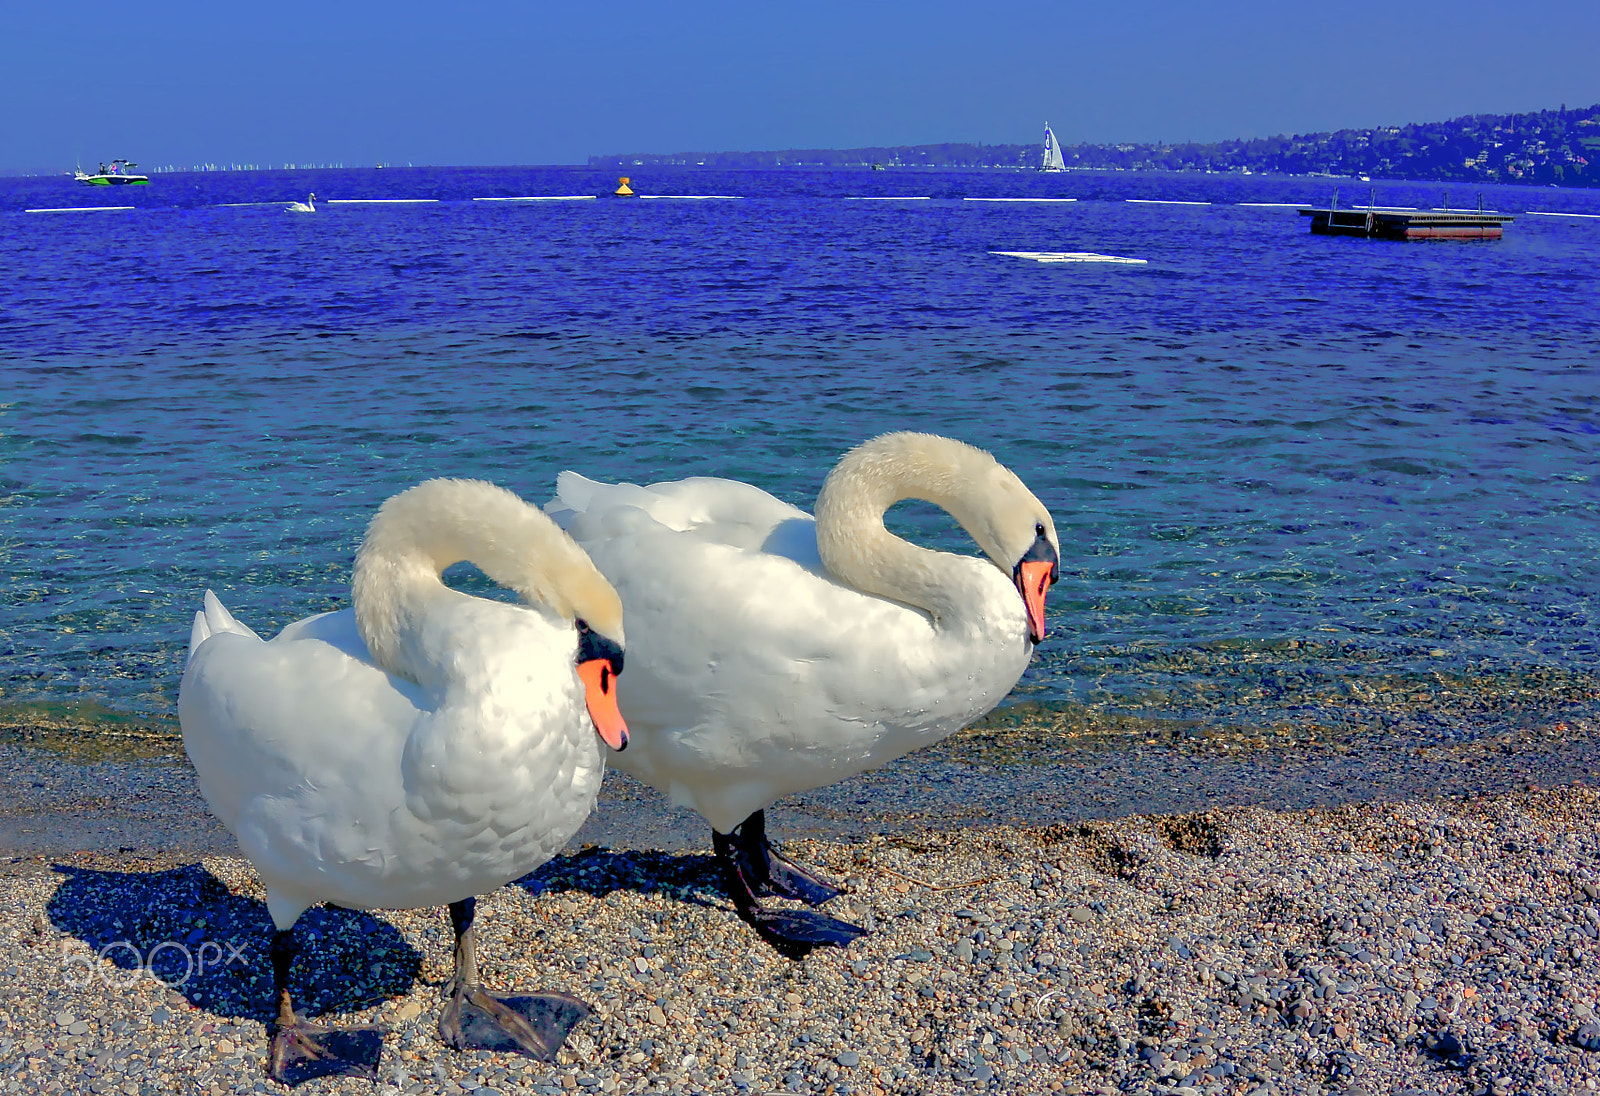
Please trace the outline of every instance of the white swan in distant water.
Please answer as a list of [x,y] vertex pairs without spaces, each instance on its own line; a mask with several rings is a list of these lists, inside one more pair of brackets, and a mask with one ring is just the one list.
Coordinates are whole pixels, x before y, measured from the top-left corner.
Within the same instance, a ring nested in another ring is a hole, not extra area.
[[[613,685],[622,665],[622,607],[616,593],[577,545],[541,512],[502,488],[478,481],[431,480],[387,500],[373,520],[355,562],[351,610],[307,618],[263,642],[208,593],[195,624],[178,703],[183,735],[203,795],[261,875],[275,928],[271,957],[278,1016],[269,1054],[269,1075],[286,1084],[336,1072],[375,1078],[382,1041],[376,1029],[328,1029],[296,1017],[287,988],[295,920],[318,900],[360,909],[448,905],[456,935],[456,971],[440,1021],[441,1037],[453,1047],[519,1051],[549,1061],[588,1007],[563,993],[493,996],[478,983],[472,897],[534,870],[558,851],[588,816],[605,770],[600,738],[615,751],[627,743]],[[522,605],[470,596],[445,586],[439,573],[459,560],[474,560],[487,575],[523,595]]]
[[[628,679],[619,685],[621,709],[636,734],[615,765],[697,811],[713,825],[715,850],[737,913],[783,954],[798,955],[818,945],[846,945],[863,930],[817,913],[763,908],[756,898],[771,893],[820,905],[839,891],[771,847],[764,834],[764,809],[783,796],[832,784],[945,738],[994,707],[1018,681],[1045,632],[1046,591],[1059,572],[1058,538],[1050,514],[1016,475],[985,452],[945,437],[898,432],[869,441],[846,455],[826,478],[813,517],[749,484],[707,477],[643,486],[602,484],[565,471],[547,511],[572,534],[620,594],[630,637]],[[983,558],[926,550],[887,532],[882,515],[907,497],[931,501],[953,515],[984,551]]]
[[315,208],[314,204],[315,196],[314,192],[308,195],[307,201],[303,203],[297,201],[291,202],[286,205],[285,210],[289,212],[306,213],[311,213],[315,212]]

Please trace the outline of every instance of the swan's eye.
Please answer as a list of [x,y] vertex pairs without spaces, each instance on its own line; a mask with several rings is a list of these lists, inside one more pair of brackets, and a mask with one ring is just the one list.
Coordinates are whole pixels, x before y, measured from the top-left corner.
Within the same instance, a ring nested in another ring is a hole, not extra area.
[[597,660],[605,660],[609,674],[613,678],[623,671],[624,654],[620,645],[599,633],[593,631],[584,621],[578,620],[577,664],[581,665]]
[[1045,528],[1042,523],[1036,523],[1036,535],[1041,537],[1045,535]]

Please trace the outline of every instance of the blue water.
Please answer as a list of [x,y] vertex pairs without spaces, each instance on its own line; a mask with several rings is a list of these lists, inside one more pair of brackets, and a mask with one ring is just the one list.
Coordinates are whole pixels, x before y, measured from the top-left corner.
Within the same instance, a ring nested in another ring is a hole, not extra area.
[[[616,175],[580,169],[391,169],[156,175],[148,188],[84,189],[65,179],[0,179],[0,705],[87,701],[146,717],[171,717],[191,615],[207,586],[261,632],[343,602],[352,552],[367,518],[386,495],[429,475],[483,476],[543,502],[559,469],[641,481],[710,473],[749,480],[805,507],[841,450],[884,429],[946,432],[992,449],[1053,509],[1063,540],[1062,582],[1051,594],[1050,639],[1013,698],[1141,718],[1366,725],[1407,713],[1493,730],[1510,710],[1589,715],[1600,709],[1596,615],[1600,568],[1600,220],[1520,216],[1500,241],[1405,244],[1312,236],[1292,209],[1239,206],[1243,202],[1368,201],[1368,187],[1347,181],[1187,175],[655,170],[633,176],[641,194],[738,194],[739,200],[488,203],[473,196],[608,194]],[[1600,214],[1600,193],[1505,187],[1482,192],[1491,209]],[[931,544],[967,550],[965,538],[928,506],[895,512],[898,526]],[[1095,251],[1149,260],[1147,266],[1043,265],[990,251]],[[1379,204],[1437,206],[1442,184],[1376,184]],[[419,205],[326,205],[327,198],[438,197]],[[980,196],[1077,196],[1072,204],[969,203]],[[28,208],[133,203],[133,211],[26,214]],[[289,215],[278,204],[315,190],[319,212]],[[1132,204],[1127,198],[1214,202],[1209,206]],[[889,194],[929,201],[853,202]]]

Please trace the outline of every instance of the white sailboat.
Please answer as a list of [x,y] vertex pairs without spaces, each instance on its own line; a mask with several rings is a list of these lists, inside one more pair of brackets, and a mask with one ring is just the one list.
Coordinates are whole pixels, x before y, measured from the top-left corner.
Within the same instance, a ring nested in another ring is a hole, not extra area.
[[1066,171],[1066,166],[1059,142],[1047,122],[1045,129],[1045,140],[1041,170],[1049,172]]

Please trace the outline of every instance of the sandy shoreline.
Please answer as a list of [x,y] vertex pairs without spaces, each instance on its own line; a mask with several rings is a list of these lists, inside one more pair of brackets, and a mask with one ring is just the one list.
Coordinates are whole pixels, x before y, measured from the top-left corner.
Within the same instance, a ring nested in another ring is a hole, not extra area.
[[[1234,806],[1192,815],[831,842],[797,841],[790,847],[851,887],[835,908],[874,930],[846,952],[818,952],[799,965],[772,955],[733,917],[704,852],[579,851],[490,896],[479,906],[486,978],[493,987],[564,988],[597,1006],[555,1067],[490,1053],[456,1054],[439,1045],[435,1024],[449,938],[443,911],[366,914],[314,910],[300,925],[318,934],[295,973],[302,988],[313,965],[332,974],[301,1001],[310,1012],[389,1024],[379,1092],[1075,1092],[1199,1093],[1586,1092],[1600,1084],[1600,793],[1576,786],[1488,798],[1420,800],[1293,812]],[[226,856],[190,864],[83,854],[12,862],[0,885],[0,969],[7,974],[0,1017],[0,1092],[255,1092],[263,1080],[266,915],[249,865]],[[157,953],[156,972],[179,983],[184,955],[212,955],[211,968],[174,987],[138,974],[134,950]],[[373,1092],[367,1083],[320,1081],[300,1092]]]
[[[1481,797],[1579,782],[1600,787],[1600,725],[1585,716],[1541,720],[1491,733],[1467,723],[1335,736],[1315,728],[1266,735],[1197,728],[1178,733],[1086,733],[1027,711],[1002,714],[874,772],[780,801],[768,814],[778,837],[856,842],[875,835],[919,838],[926,833],[1002,825],[1036,828],[1141,815],[1190,813],[1235,805],[1293,809],[1444,795]],[[197,856],[236,853],[234,840],[208,812],[177,738],[170,734],[109,735],[104,727],[66,722],[0,729],[0,857],[51,856],[87,851]],[[613,849],[682,850],[705,847],[709,830],[698,817],[623,774],[608,772],[597,806],[569,849],[597,843]]]

